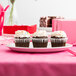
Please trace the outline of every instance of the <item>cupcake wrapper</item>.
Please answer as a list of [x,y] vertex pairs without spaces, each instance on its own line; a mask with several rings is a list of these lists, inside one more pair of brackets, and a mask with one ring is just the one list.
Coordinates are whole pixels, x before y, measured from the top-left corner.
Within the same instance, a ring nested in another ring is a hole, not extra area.
[[32,40],[34,48],[35,47],[47,47],[48,42],[48,38],[39,38],[41,39],[37,38],[33,38]]
[[58,42],[59,42],[59,43],[63,41],[63,42],[67,42],[67,38],[51,38],[51,42],[56,42],[54,43]]
[[44,41],[44,43],[48,41],[48,38],[32,38],[32,41],[41,42],[43,43]]
[[51,38],[51,43],[52,47],[65,46],[66,42],[67,42],[67,38]]
[[30,43],[30,39],[15,39],[17,38],[14,39],[16,43],[18,43],[23,42],[21,43],[25,42],[24,43],[29,41]]
[[15,46],[20,47],[29,47],[30,39],[31,38],[25,39],[17,39],[19,38],[15,39],[17,38],[13,39],[15,40]]

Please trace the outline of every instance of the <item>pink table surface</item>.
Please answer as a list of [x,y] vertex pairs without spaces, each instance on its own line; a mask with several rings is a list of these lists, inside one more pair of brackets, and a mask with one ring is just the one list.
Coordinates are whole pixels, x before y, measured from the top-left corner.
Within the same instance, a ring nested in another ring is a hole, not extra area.
[[66,51],[62,52],[54,53],[22,53],[14,52],[7,47],[3,45],[0,45],[0,76],[76,76],[76,57]]
[[[75,56],[71,54],[67,51],[54,53],[23,53],[15,52],[11,50],[7,47],[4,45],[0,45],[0,76],[76,76],[76,56]],[[76,47],[72,47],[71,49],[76,50]]]

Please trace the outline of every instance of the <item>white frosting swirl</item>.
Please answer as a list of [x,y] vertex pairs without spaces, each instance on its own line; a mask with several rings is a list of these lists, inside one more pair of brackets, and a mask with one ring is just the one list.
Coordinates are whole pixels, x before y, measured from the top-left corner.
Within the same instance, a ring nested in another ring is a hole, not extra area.
[[17,32],[16,30],[14,37],[30,37],[30,34],[27,32],[23,30],[18,30]]
[[48,38],[47,32],[44,30],[40,30],[36,32],[31,36],[36,37],[40,37],[47,36]]
[[66,33],[63,31],[55,31],[51,33],[51,37],[67,37]]

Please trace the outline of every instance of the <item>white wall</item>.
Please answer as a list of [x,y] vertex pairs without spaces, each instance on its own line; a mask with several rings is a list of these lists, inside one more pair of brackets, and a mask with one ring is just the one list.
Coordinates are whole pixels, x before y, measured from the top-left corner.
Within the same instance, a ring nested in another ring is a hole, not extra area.
[[[64,16],[66,18],[75,18],[76,20],[76,0],[16,0],[15,6],[16,4],[16,9],[18,16],[18,23],[21,24],[29,24],[27,25],[38,24],[39,26],[39,20],[40,16],[55,16],[53,15],[58,16]],[[7,0],[0,0],[0,4],[1,2],[4,7],[8,4]]]

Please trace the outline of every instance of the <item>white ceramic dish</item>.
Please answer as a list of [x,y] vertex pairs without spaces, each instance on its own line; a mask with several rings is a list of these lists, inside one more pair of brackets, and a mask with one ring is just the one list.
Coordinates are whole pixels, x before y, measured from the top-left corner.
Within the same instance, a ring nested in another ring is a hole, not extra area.
[[30,42],[30,44],[29,48],[23,47],[15,47],[15,44],[13,43],[7,45],[7,47],[8,47],[12,50],[20,52],[57,52],[66,50],[71,47],[73,46],[70,44],[66,44],[66,46],[62,47],[51,47],[51,43],[49,41],[48,44],[47,48],[33,48],[32,42]]

